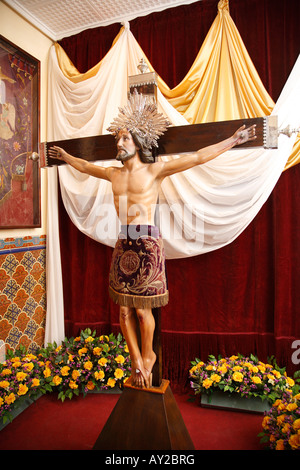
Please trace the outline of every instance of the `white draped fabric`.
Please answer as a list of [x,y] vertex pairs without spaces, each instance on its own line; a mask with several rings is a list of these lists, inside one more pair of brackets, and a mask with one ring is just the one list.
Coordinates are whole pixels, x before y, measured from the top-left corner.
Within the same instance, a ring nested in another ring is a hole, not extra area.
[[[284,135],[279,136],[279,148],[275,150],[255,149],[233,149],[206,164],[165,179],[161,189],[159,209],[159,226],[164,239],[167,258],[178,258],[199,255],[222,247],[236,239],[253,219],[269,196],[285,166],[295,141],[295,134],[290,138]],[[94,76],[83,81],[75,83],[65,76],[60,69],[54,46],[50,52],[49,67],[49,118],[48,141],[89,136],[106,133],[107,127],[127,100],[127,77],[136,73],[136,66],[144,54],[128,28],[125,28],[119,38],[102,61],[98,71]],[[119,225],[113,205],[111,184],[82,174],[68,166],[60,166],[59,171],[61,191],[65,207],[72,221],[83,233],[104,244],[114,247]],[[277,115],[280,129],[289,125],[293,128],[299,127],[300,89],[300,59],[298,59],[272,114]],[[188,124],[158,90],[158,107],[174,125]],[[58,232],[50,231],[53,224],[48,225],[48,243],[53,239],[58,239]],[[53,289],[57,289],[56,279],[49,285],[48,296]],[[47,276],[53,268],[51,261],[47,266]],[[159,157],[164,159],[179,158],[175,155]],[[113,162],[108,161],[96,164],[109,165]],[[47,317],[56,314],[48,309]],[[54,200],[50,196],[51,206]]]
[[55,341],[59,344],[64,338],[64,315],[63,292],[60,248],[58,218],[58,188],[57,167],[47,168],[47,200],[52,202],[48,202],[47,219],[47,229],[48,233],[47,238],[46,263],[47,308],[45,331],[45,337],[44,341],[46,345]]

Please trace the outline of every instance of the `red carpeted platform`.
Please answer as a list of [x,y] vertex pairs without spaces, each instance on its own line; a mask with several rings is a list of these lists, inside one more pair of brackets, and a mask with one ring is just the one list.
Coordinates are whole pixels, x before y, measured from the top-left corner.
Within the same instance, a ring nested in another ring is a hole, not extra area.
[[[0,432],[0,450],[92,450],[95,443],[102,429],[120,396],[116,394],[90,394],[85,397],[77,397],[61,403],[55,394],[49,394],[40,398]],[[174,395],[177,403],[196,450],[258,450],[263,449],[259,442],[258,433],[261,432],[262,415],[257,414],[202,408],[197,400],[193,402],[188,401],[189,395]],[[120,426],[126,425],[120,416]]]

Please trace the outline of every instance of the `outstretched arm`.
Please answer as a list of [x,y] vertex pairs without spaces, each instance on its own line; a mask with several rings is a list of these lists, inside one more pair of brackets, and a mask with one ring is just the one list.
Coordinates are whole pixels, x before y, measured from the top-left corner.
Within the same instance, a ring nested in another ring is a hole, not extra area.
[[113,167],[109,167],[107,168],[93,164],[83,159],[75,157],[69,154],[63,149],[57,146],[52,146],[48,152],[51,158],[55,158],[59,160],[62,160],[73,167],[79,171],[83,173],[110,181],[111,181],[111,172]]
[[229,150],[235,146],[240,145],[249,141],[256,139],[255,131],[256,125],[254,125],[246,129],[244,125],[237,130],[231,137],[216,144],[203,148],[192,154],[180,157],[180,158],[166,162],[160,162],[161,167],[158,176],[162,178],[191,168],[198,165],[205,163],[215,158],[226,151]]

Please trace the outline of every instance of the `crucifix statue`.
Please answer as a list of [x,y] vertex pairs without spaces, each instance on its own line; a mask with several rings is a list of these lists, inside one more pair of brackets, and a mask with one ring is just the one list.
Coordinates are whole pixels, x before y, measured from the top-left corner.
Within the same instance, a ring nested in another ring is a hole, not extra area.
[[[166,132],[169,125],[168,121],[157,109],[155,101],[145,93],[138,93],[136,83],[134,90],[130,95],[127,105],[123,107],[108,129],[115,138],[117,149],[117,159],[124,165],[105,167],[96,165],[90,161],[98,159],[96,155],[78,158],[69,153],[63,143],[51,143],[52,147],[48,149],[48,157],[65,162],[81,172],[111,182],[115,207],[121,223],[121,230],[113,252],[109,278],[109,290],[111,298],[120,306],[120,326],[128,346],[132,365],[131,384],[138,388],[150,388],[152,381],[152,371],[158,356],[153,348],[155,322],[152,311],[167,304],[168,298],[163,242],[158,228],[155,224],[155,213],[153,209],[157,202],[160,185],[165,178],[176,173],[184,171],[207,162],[233,147],[257,140],[256,128],[257,122],[251,122],[249,126],[242,124],[225,138],[209,145],[191,149],[187,141],[193,140],[192,146],[196,146],[198,125],[169,128],[170,134],[162,143],[164,154],[169,147],[169,153],[193,151],[175,159],[167,161],[157,161],[153,155],[152,147],[159,147],[158,142]],[[99,144],[103,153],[107,147],[107,136],[99,136],[104,143]],[[213,131],[216,136],[219,123],[214,123]],[[105,158],[110,159],[110,152]],[[82,143],[83,139],[76,139]]]

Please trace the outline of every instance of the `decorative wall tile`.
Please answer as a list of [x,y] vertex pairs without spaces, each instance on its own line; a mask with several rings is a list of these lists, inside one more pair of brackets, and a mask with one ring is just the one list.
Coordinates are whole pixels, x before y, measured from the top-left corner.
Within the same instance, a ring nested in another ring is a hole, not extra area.
[[0,340],[4,341],[6,348],[15,349],[22,345],[34,352],[37,348],[42,346],[44,342],[46,309],[46,276],[45,272],[46,258],[46,236],[40,237],[8,238],[4,240],[0,240]]

